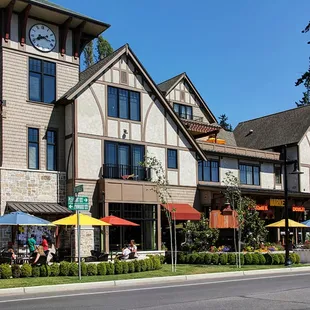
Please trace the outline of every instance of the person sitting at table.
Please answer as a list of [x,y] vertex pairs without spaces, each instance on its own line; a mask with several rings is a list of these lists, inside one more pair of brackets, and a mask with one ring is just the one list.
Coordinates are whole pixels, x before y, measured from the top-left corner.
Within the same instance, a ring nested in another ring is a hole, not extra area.
[[11,257],[13,261],[14,260],[16,259],[16,254],[14,252],[13,248],[9,248],[8,251],[8,253],[11,253]]
[[137,251],[137,247],[135,243],[135,240],[131,240],[129,245],[129,249],[135,258],[139,257],[138,256]]
[[129,254],[131,253],[130,249],[128,247],[124,247],[122,250],[122,254],[118,255],[117,258],[120,259],[125,260],[129,258]]
[[46,256],[45,254],[42,246],[37,246],[35,251],[33,252],[31,256],[34,260],[33,259],[32,265],[35,265],[38,261],[41,256]]

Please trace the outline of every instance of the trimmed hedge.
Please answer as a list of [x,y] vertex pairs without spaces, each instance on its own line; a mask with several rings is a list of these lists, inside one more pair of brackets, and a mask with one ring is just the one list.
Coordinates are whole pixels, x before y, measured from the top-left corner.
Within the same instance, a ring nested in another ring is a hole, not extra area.
[[[114,263],[110,262],[102,262],[98,264],[91,263],[89,264],[81,263],[81,270],[82,276],[88,276],[120,274],[134,273],[135,272],[156,270],[160,269],[162,265],[161,260],[159,256],[150,256],[147,258],[142,260],[124,261],[115,260]],[[46,265],[40,266],[32,266],[28,263],[21,265],[23,266],[16,265],[0,264],[0,278],[3,279],[26,277],[71,276],[78,276],[78,265],[75,261],[71,263],[64,261],[59,264],[54,263],[50,266]]]
[[[195,253],[187,254],[182,252],[178,254],[178,264],[188,264],[219,265],[236,265],[236,260],[238,260],[238,254],[234,253],[209,253],[211,252],[203,253]],[[241,253],[240,256],[241,265],[280,265],[284,264],[285,259],[285,255],[283,253],[279,254],[265,253],[266,254],[258,253]],[[291,253],[290,258],[293,264],[300,264],[300,258],[297,253]],[[139,269],[135,271],[140,271]]]

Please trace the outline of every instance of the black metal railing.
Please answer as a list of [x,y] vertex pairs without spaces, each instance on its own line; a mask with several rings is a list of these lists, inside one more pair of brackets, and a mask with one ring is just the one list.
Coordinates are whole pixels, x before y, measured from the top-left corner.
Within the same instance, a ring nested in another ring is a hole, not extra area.
[[183,113],[178,113],[177,111],[178,116],[182,119],[195,121],[199,122],[203,122],[203,117],[199,116],[191,115],[193,114]]
[[104,164],[103,167],[103,175],[102,173],[103,178],[120,179],[128,180],[149,181],[151,180],[151,168],[147,168],[140,166],[123,165],[109,164]]

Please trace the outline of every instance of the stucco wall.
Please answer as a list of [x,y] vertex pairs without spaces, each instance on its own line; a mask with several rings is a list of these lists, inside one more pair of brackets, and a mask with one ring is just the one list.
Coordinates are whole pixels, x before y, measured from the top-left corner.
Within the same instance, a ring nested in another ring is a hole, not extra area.
[[275,187],[274,167],[275,166],[271,163],[262,163],[261,166],[260,179],[261,187],[267,189],[274,189]]
[[305,134],[304,136],[299,143],[299,154],[300,170],[304,173],[299,176],[300,180],[300,191],[303,192],[310,192],[310,131],[308,130]]
[[239,180],[239,173],[238,160],[233,158],[231,158],[223,157],[220,161],[220,175],[221,177],[220,181],[221,185],[225,185],[224,179],[225,181],[226,177],[226,172],[227,174],[230,170],[234,176]]

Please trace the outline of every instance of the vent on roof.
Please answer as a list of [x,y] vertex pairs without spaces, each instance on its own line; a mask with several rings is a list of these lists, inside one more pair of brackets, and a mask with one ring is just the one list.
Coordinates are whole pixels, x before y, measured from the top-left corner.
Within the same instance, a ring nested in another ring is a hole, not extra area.
[[185,100],[185,91],[181,91],[180,94],[180,100],[183,101]]
[[128,84],[128,75],[126,71],[121,71],[121,77],[120,81],[121,80],[120,82],[123,84]]

